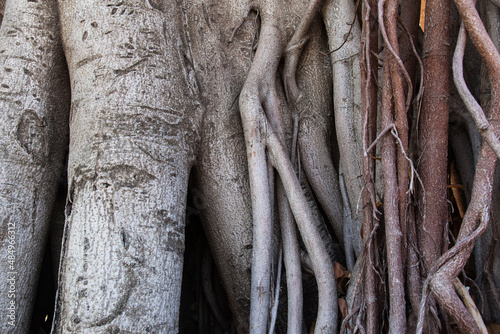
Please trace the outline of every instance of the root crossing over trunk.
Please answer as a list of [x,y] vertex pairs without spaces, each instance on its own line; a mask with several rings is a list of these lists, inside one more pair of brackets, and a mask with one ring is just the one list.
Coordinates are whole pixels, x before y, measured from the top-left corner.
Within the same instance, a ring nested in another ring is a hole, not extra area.
[[291,163],[286,157],[286,154],[280,142],[275,133],[271,133],[268,138],[267,144],[272,156],[273,164],[279,173],[289,200],[303,240],[312,262],[314,272],[318,286],[318,313],[315,328],[315,333],[336,333],[338,312],[337,303],[337,295],[333,270],[333,266],[319,232],[315,226],[313,216],[304,194],[302,193],[300,184],[293,171]]
[[267,171],[266,146],[270,155],[272,164],[277,170],[307,250],[311,258],[314,272],[318,284],[319,298],[319,308],[316,322],[315,333],[336,333],[337,317],[337,294],[332,264],[323,241],[314,221],[313,215],[293,169],[287,153],[279,136],[283,135],[281,123],[277,118],[280,103],[276,87],[276,78],[277,68],[283,52],[282,33],[280,29],[281,19],[281,2],[276,0],[259,4],[254,9],[259,10],[262,22],[259,44],[239,101],[247,149],[249,169],[254,228],[254,238],[252,268],[252,286],[250,324],[250,333],[265,333],[267,329],[270,300],[270,281],[272,220],[269,176]]

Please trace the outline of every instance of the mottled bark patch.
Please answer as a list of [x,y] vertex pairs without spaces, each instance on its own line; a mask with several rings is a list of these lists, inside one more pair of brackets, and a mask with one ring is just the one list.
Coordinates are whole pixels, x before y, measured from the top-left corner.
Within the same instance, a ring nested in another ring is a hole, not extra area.
[[110,323],[124,312],[129,300],[131,295],[138,283],[136,278],[131,268],[127,268],[125,273],[126,281],[122,289],[121,288],[122,293],[118,300],[113,308],[109,310],[109,314],[98,320],[93,323],[90,327],[96,327],[103,326]]
[[40,163],[44,162],[48,156],[47,123],[38,116],[36,112],[30,109],[26,109],[21,116],[17,128],[16,134],[17,140],[23,149],[32,157],[35,162]]
[[126,230],[122,228],[121,233],[121,237],[123,245],[126,251],[127,250],[128,250],[130,246],[130,237],[126,231]]
[[114,186],[118,188],[126,187],[130,188],[134,188],[151,181],[157,179],[153,175],[144,170],[128,165],[122,165],[113,166],[112,168],[104,170],[109,177],[112,181]]
[[163,0],[148,0],[148,1],[152,8],[153,8],[163,13],[166,9],[166,6]]
[[250,309],[250,300],[247,298],[239,298],[237,301],[238,304],[241,310],[245,310],[245,311]]
[[8,217],[8,216],[4,218],[2,222],[2,228],[0,228],[0,243],[4,241],[8,234],[8,228],[10,217]]
[[182,234],[184,233],[184,223],[181,221],[174,219],[171,217],[171,213],[174,209],[173,207],[171,211],[162,209],[156,211],[154,215],[154,218],[160,223],[164,226],[166,226],[173,231],[177,233]]
[[168,231],[167,234],[165,247],[166,251],[175,253],[176,254],[182,254],[184,250],[184,235],[175,231]]

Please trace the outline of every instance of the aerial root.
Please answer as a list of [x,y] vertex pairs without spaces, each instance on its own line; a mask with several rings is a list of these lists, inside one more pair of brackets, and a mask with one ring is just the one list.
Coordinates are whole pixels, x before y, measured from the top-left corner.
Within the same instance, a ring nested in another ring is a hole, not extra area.
[[314,223],[314,219],[308,203],[303,193],[299,182],[294,172],[290,162],[287,158],[286,153],[275,133],[270,133],[267,139],[267,146],[273,159],[273,164],[277,170],[283,183],[293,213],[297,222],[298,227],[306,248],[311,259],[318,286],[318,313],[316,324],[315,333],[324,333],[336,332],[336,328],[338,312],[337,303],[337,294],[332,264],[329,256],[320,234]]
[[463,302],[471,314],[482,334],[487,334],[488,332],[485,325],[481,315],[477,307],[469,293],[468,289],[462,283],[458,278],[455,278],[453,284],[458,294],[461,298]]
[[410,170],[410,182],[409,186],[408,193],[414,193],[414,182],[415,178],[418,180],[424,192],[425,192],[422,181],[412,161],[405,150],[401,139],[398,134],[395,123],[390,123],[384,127],[384,128],[373,142],[366,151],[365,154],[369,155],[371,151],[375,148],[379,141],[389,132],[391,132],[391,134],[397,142],[403,156],[408,162]]
[[399,67],[401,72],[403,75],[406,81],[408,89],[407,90],[408,92],[406,100],[406,110],[408,111],[411,103],[413,90],[413,86],[409,75],[401,59],[390,42],[385,26],[384,21],[384,7],[386,0],[381,0],[378,4],[378,18],[379,18],[378,22],[380,26],[380,31],[384,40],[384,44],[391,54]]
[[[433,264],[429,276],[424,285],[424,289],[428,289],[429,284],[440,303],[457,323],[461,330],[467,332],[479,333],[480,331],[468,310],[463,305],[453,289],[454,280],[463,268],[472,251],[475,240],[484,232],[489,221],[489,213],[492,197],[494,173],[498,152],[486,136],[481,148],[474,178],[471,200],[464,217],[456,244]],[[472,97],[463,81],[462,60],[466,40],[465,31],[466,28],[487,69],[490,78],[497,78],[500,74],[500,56],[496,47],[489,36],[482,22],[476,9],[474,0],[454,0],[463,22],[460,31],[453,62],[454,80],[461,96],[475,120],[482,121],[478,126],[484,137],[484,132],[490,129],[494,138],[500,130],[499,124],[500,120],[499,100],[500,84],[499,80],[490,80],[492,92],[492,98],[489,112],[490,124],[485,123],[486,115]],[[447,292],[452,298],[442,298]]]
[[495,249],[498,243],[498,241],[495,231],[492,242],[490,248],[487,261],[485,262],[484,267],[482,274],[484,277],[489,288],[489,294],[496,308],[500,310],[500,292],[496,286],[491,271],[494,263],[495,255]]
[[346,260],[347,270],[352,271],[355,264],[355,255],[353,241],[352,220],[351,216],[352,216],[351,208],[348,197],[347,192],[346,186],[344,180],[344,176],[341,161],[339,164],[339,185],[341,193],[343,205],[343,210],[344,244],[344,248]]
[[324,0],[310,0],[302,18],[286,48],[285,55],[285,60],[283,72],[283,78],[286,96],[292,106],[301,101],[302,95],[296,83],[296,73],[298,62],[302,52],[303,47],[308,39],[307,35],[313,20],[317,14]]
[[[293,334],[299,334],[302,330],[303,299],[302,282],[302,275],[300,261],[300,249],[296,231],[296,227],[293,216],[282,181],[278,177],[277,184],[277,189],[279,220],[281,230],[282,246],[284,253],[284,259],[286,271],[288,311],[287,332]],[[286,151],[288,151],[285,139],[285,128],[282,116],[279,109],[280,101],[274,89],[268,93],[268,97],[264,102],[264,106],[267,111],[267,116],[272,129],[276,132],[279,139]],[[269,161],[272,162],[272,157],[269,157]]]
[[281,233],[284,255],[286,274],[288,300],[288,310],[287,333],[300,333],[302,329],[302,316],[303,304],[302,281],[302,276],[300,260],[300,249],[296,231],[296,227],[290,207],[286,195],[285,190],[281,181],[278,182],[278,205]]
[[[414,41],[414,36],[411,35],[408,29],[402,20],[400,16],[398,16],[398,21],[403,29],[403,30],[407,35],[411,45],[412,51],[419,64],[420,72],[421,73],[425,72],[424,71],[423,61],[422,60],[416,49]],[[423,93],[423,89],[424,85],[423,80],[420,80],[420,84],[418,90],[415,100],[419,103],[420,103]]]
[[[269,160],[278,172],[278,190],[281,183],[302,236],[303,241],[310,256],[318,285],[319,297],[319,307],[315,333],[332,333],[336,331],[337,315],[337,299],[334,274],[330,259],[314,221],[313,215],[294,171],[287,152],[283,145],[284,132],[280,115],[280,104],[275,85],[275,75],[283,50],[279,47],[282,36],[279,27],[279,9],[275,2],[266,3],[267,9],[262,18],[260,41],[245,84],[240,94],[240,110],[244,131],[247,150],[254,226],[254,241],[252,265],[252,288],[250,318],[250,333],[262,333],[267,331],[270,301],[271,244],[272,228],[272,208],[270,194],[270,175],[268,171],[266,155],[271,155]],[[292,219],[287,228],[294,229]],[[287,273],[291,268],[285,259]],[[279,200],[281,208],[287,200]],[[302,324],[300,323],[296,332],[300,332]],[[293,246],[297,250],[291,253],[298,254],[298,247]],[[290,286],[292,292],[295,288]]]
[[481,135],[495,153],[498,158],[500,158],[500,141],[487,119],[483,110],[468,88],[463,75],[463,60],[467,36],[464,25],[462,22],[459,32],[459,34],[453,58],[453,78],[458,92],[464,103],[471,115]]
[[276,280],[276,286],[274,290],[274,295],[273,304],[271,310],[270,318],[271,318],[269,329],[269,334],[274,334],[274,330],[276,322],[279,303],[280,288],[281,282],[282,263],[283,253],[283,247],[280,247],[278,259],[277,275]]
[[[363,240],[362,269],[360,276],[364,279],[363,296],[362,300],[366,316],[366,325],[369,329],[369,334],[378,332],[376,296],[377,279],[375,275],[376,271],[374,263],[376,256],[373,245],[374,238],[378,225],[378,218],[379,212],[377,208],[374,182],[375,174],[375,164],[371,152],[380,139],[374,139],[377,129],[377,80],[372,79],[378,77],[378,68],[376,62],[378,47],[378,35],[372,27],[375,23],[376,11],[376,0],[363,0],[360,65],[361,69],[361,92],[362,144],[363,153],[362,166],[363,188],[361,193],[362,197],[363,211],[362,236]],[[358,313],[358,318],[363,317]],[[344,39],[343,44],[348,40]],[[366,147],[372,142],[369,148]]]
[[[461,312],[460,316],[457,316],[457,312],[464,308],[463,304],[457,302],[458,299],[455,293],[452,293],[454,280],[463,267],[471,252],[475,241],[486,229],[489,222],[489,215],[488,211],[489,204],[486,198],[487,203],[483,206],[484,202],[477,201],[471,203],[463,222],[459,236],[458,242],[437,260],[429,270],[429,274],[423,285],[422,291],[422,296],[418,318],[417,330],[416,334],[421,334],[423,331],[426,304],[430,291],[434,292],[439,302],[450,314],[457,323],[461,329],[467,332],[476,333],[479,329],[471,324],[472,321],[465,320],[473,316],[469,313]],[[470,225],[474,225],[478,219],[480,222],[479,226],[474,230],[465,236],[461,235],[465,229],[470,229]],[[483,181],[481,186],[479,182],[475,182],[474,188],[484,187],[488,188]],[[480,178],[476,181],[484,180],[484,178]]]

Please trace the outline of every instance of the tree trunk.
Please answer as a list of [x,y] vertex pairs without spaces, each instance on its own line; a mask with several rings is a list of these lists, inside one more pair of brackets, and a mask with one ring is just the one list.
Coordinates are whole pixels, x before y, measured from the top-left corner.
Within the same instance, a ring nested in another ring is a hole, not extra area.
[[70,123],[71,139],[68,169],[69,190],[56,311],[55,333],[77,332],[96,333],[104,331],[159,332],[177,333],[184,248],[184,220],[189,172],[194,160],[199,138],[199,127],[202,111],[197,101],[197,88],[193,75],[189,46],[181,29],[183,16],[180,6],[166,7],[162,2],[150,1],[139,6],[123,3],[67,1],[60,3],[62,36],[71,79],[72,99]]
[[0,276],[3,286],[0,290],[0,307],[1,311],[0,329],[1,333],[16,333],[28,331],[49,225],[54,199],[63,165],[64,153],[67,142],[67,122],[69,106],[69,86],[59,37],[57,7],[55,1],[27,2],[12,1],[7,4],[6,13],[0,32],[0,65],[2,76],[0,89],[0,208],[1,229],[0,234]]
[[[53,333],[150,332],[155,333],[198,332],[279,333],[321,333],[352,332],[433,332],[450,330],[454,322],[465,332],[486,331],[483,320],[498,320],[500,301],[498,274],[499,168],[494,166],[500,151],[498,121],[500,62],[498,51],[498,0],[488,2],[480,17],[472,0],[456,0],[458,11],[450,12],[448,0],[427,0],[424,35],[419,30],[418,2],[389,0],[300,0],[286,1],[146,0],[9,0],[0,31],[0,275],[4,289],[0,289],[1,333],[42,332],[29,326],[33,304],[38,318],[36,288],[51,218],[57,220],[49,237],[54,244],[54,270],[60,267]],[[448,87],[451,64],[448,49],[463,18],[453,63],[456,91]],[[476,279],[484,297],[471,288],[474,300],[459,292]],[[478,52],[464,52],[466,28]],[[207,242],[219,273],[212,275],[212,259],[204,252]],[[205,231],[191,241],[192,231],[199,229],[198,219]],[[233,320],[224,319],[230,308]],[[0,0],[1,20],[5,1]],[[225,294],[212,288],[224,286]],[[477,265],[467,261],[472,254]]]

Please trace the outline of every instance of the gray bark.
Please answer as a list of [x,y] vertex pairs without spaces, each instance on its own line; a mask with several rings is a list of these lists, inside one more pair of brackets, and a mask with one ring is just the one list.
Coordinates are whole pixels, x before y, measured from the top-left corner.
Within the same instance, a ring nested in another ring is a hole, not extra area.
[[[202,220],[227,292],[237,328],[241,332],[248,330],[252,228],[245,149],[236,100],[251,63],[258,21],[245,21],[229,44],[232,31],[248,7],[246,2],[219,4],[193,1],[167,8],[153,1],[144,4],[84,3],[73,1],[60,4],[63,39],[72,83],[71,139],[68,173],[69,191],[56,318],[55,332],[120,330],[169,332],[177,329],[183,244],[185,198],[190,167],[196,165],[195,200],[201,203]],[[297,3],[292,10],[299,14],[303,6]]]
[[[236,9],[218,2],[210,6],[198,2],[189,8],[190,16],[198,19],[190,25],[193,56],[197,61],[197,66],[202,70],[199,76],[200,88],[206,110],[204,121],[200,154],[195,170],[196,183],[192,190],[197,207],[217,266],[226,290],[238,333],[248,331],[250,299],[250,274],[252,247],[252,220],[250,200],[248,196],[249,190],[247,165],[244,141],[237,101],[239,91],[244,81],[243,73],[248,70],[249,62],[234,62],[243,55],[248,60],[252,52],[252,39],[255,27],[252,20],[242,29],[229,47],[226,45],[232,26],[222,18],[234,17],[239,13]],[[226,24],[226,29],[213,27]],[[207,43],[213,46],[207,48]]]
[[0,333],[22,333],[28,331],[49,224],[58,181],[63,164],[64,148],[67,144],[67,121],[69,105],[68,83],[59,35],[56,1],[8,1],[6,9],[6,16],[0,31],[0,219],[0,281],[2,285],[0,292]]
[[69,189],[63,245],[54,333],[80,332],[97,333],[118,331],[177,333],[184,245],[184,217],[189,170],[194,162],[202,113],[198,101],[198,92],[186,34],[181,29],[184,16],[178,3],[169,6],[153,0],[144,3],[97,1],[60,1],[62,35],[71,79],[72,99],[70,124],[71,138],[68,168]]
[[[9,12],[4,28],[21,17],[34,20],[52,34],[45,44],[54,49],[26,49],[28,44],[20,42],[10,50],[14,54],[40,54],[41,63],[53,64],[37,75],[42,89],[51,93],[44,97],[46,111],[24,113],[20,120],[38,128],[37,113],[53,113],[40,124],[47,127],[50,145],[37,138],[16,138],[37,163],[44,164],[41,177],[32,168],[25,172],[27,190],[23,192],[22,215],[36,213],[40,230],[36,242],[22,241],[23,251],[33,262],[22,261],[24,268],[34,268],[28,284],[34,287],[46,236],[67,141],[62,140],[68,117],[71,130],[68,169],[68,196],[65,210],[66,224],[63,237],[54,333],[73,332],[138,331],[169,332],[177,330],[184,243],[184,215],[190,169],[195,166],[194,192],[198,198],[203,221],[239,332],[247,332],[249,324],[250,267],[252,248],[252,213],[245,146],[237,100],[250,68],[258,38],[260,18],[243,19],[252,6],[248,1],[220,3],[194,0],[168,5],[160,1],[135,2],[59,1],[61,34],[57,29],[56,4],[54,0],[41,3],[51,8],[33,18],[17,8]],[[331,66],[321,52],[327,49],[320,25],[316,23],[297,71],[297,82],[304,93],[295,110],[300,116],[299,143],[303,168],[314,193],[307,206],[314,209],[314,223],[332,257],[337,257],[314,199],[318,199],[339,240],[343,244],[342,201],[338,187],[338,175],[330,152],[332,135],[331,76]],[[295,0],[280,14],[263,1],[260,14],[277,21],[269,27],[279,32],[277,47],[282,48],[294,32],[306,3]],[[288,142],[292,132],[289,111],[278,73],[265,73],[276,86],[276,102],[286,125]],[[65,73],[58,36],[62,36],[71,86],[71,111],[67,114],[57,114],[69,110]],[[276,238],[273,234],[272,265],[275,269]],[[35,289],[29,287],[26,291],[31,306]],[[46,158],[43,149],[51,149],[49,162],[37,161]],[[58,253],[58,237],[53,233],[56,258]],[[15,171],[8,155],[7,173]],[[11,215],[12,207],[6,206],[6,215]],[[328,305],[323,314],[334,312]],[[42,212],[29,207],[35,203]],[[52,215],[60,222],[60,212]],[[23,159],[18,165],[29,166]],[[22,157],[16,150],[12,156]]]
[[[362,315],[351,319],[351,330],[362,323],[364,279],[364,255],[361,235],[362,141],[359,53],[360,35],[359,22],[349,25],[356,16],[354,0],[328,1],[322,10],[324,24],[315,6],[311,29],[301,29],[308,1],[192,0],[169,1],[109,0],[9,0],[0,32],[0,249],[0,280],[10,288],[10,271],[15,270],[15,298],[8,297],[9,289],[0,289],[0,309],[5,313],[13,299],[16,306],[14,326],[1,319],[0,332],[27,332],[51,216],[56,230],[50,233],[57,259],[62,234],[62,257],[53,333],[178,332],[188,188],[203,225],[233,316],[237,333],[266,332],[276,272],[279,240],[276,192],[283,202],[289,201],[293,212],[303,234],[299,238],[318,282],[319,306],[315,332],[335,332],[337,303],[331,260],[344,262],[324,222],[328,222],[339,243],[349,252],[348,267],[354,271],[346,298],[350,309]],[[455,112],[457,131],[448,138],[458,157],[457,162],[465,188],[472,186],[474,150],[481,142],[472,120],[458,108]],[[494,187],[491,224],[477,255],[482,268],[498,229],[500,187]],[[52,208],[69,146],[68,191],[66,208]],[[300,55],[293,75],[299,99],[291,99],[283,60],[291,53]],[[256,215],[263,214],[263,247],[255,246]],[[493,261],[490,270],[498,287],[499,261]],[[343,166],[345,195],[339,189],[339,164]],[[297,142],[293,164],[287,159],[292,142]],[[290,42],[295,31],[308,31],[299,41]],[[300,267],[286,274],[300,282]],[[297,333],[305,326],[298,316],[293,327]],[[254,322],[250,323],[250,298],[253,293],[253,306]],[[289,309],[301,314],[303,305],[291,305]],[[248,163],[258,176],[250,181]],[[377,172],[376,186],[381,194],[381,176]],[[315,293],[305,283],[304,296]],[[250,188],[260,182],[261,192]],[[341,47],[328,57],[323,53]],[[16,256],[12,266],[9,250]],[[310,299],[304,298],[306,308],[310,308]],[[251,162],[257,152],[261,160]]]
[[355,88],[360,86],[359,48],[361,35],[358,19],[352,26],[350,25],[355,17],[355,10],[353,1],[344,0],[339,2],[329,0],[323,9],[323,14],[328,37],[328,43],[331,51],[341,48],[330,55],[333,72],[333,82],[334,88],[333,97],[337,138],[341,154],[340,159],[344,170],[347,192],[351,208],[353,228],[353,245],[356,255],[359,256],[362,246],[361,232],[362,210],[358,208],[362,189],[362,147],[361,98],[360,90]]

